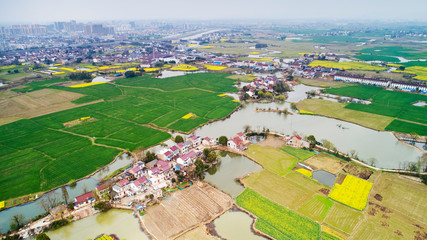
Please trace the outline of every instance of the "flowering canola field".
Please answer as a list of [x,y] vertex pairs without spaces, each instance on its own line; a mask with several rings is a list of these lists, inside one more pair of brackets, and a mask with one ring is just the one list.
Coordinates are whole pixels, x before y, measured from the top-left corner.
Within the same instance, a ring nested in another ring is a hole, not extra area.
[[374,66],[368,63],[362,62],[342,62],[328,61],[316,60],[309,64],[309,66],[314,67],[320,66],[330,68],[348,69],[361,70],[368,70],[377,71],[386,70],[387,68],[382,67]]
[[188,119],[193,117],[194,115],[191,113],[187,114],[186,115],[181,118],[183,119]]
[[181,64],[177,66],[171,68],[170,70],[185,71],[195,71],[199,69],[199,68],[196,67],[191,65],[183,64]]
[[404,71],[396,70],[392,72],[400,72],[413,74],[418,75],[413,78],[415,79],[427,81],[427,67],[417,66],[413,66],[411,67],[406,67]]
[[75,85],[70,86],[68,87],[75,88],[79,88],[91,86],[101,84],[107,83],[105,82],[96,82],[94,83],[87,83]]
[[300,168],[302,169],[297,169],[296,172],[298,172],[308,177],[312,178],[312,172],[306,169]]
[[369,182],[350,175],[347,175],[344,180],[342,184],[336,184],[329,195],[330,198],[358,210],[362,210],[366,207],[367,201],[368,196],[373,184]]
[[207,64],[203,64],[204,67],[208,70],[212,70],[217,71],[222,70],[228,68],[224,66],[211,65]]

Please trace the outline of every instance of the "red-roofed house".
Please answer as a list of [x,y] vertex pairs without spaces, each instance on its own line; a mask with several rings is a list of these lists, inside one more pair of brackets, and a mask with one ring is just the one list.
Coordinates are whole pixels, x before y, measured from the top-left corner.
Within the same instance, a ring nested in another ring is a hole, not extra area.
[[228,140],[227,145],[228,147],[238,150],[242,151],[245,150],[246,146],[244,144],[242,139],[238,137],[235,137],[235,138]]
[[200,145],[201,143],[201,138],[198,136],[193,136],[189,138],[189,140],[192,144],[193,147],[196,147]]
[[214,145],[215,143],[214,139],[210,139],[209,137],[205,137],[204,139],[203,137],[202,144],[202,145],[208,147]]
[[163,181],[172,176],[173,172],[173,171],[170,170],[172,169],[169,163],[170,162],[159,160],[157,163],[157,167],[155,167],[153,168],[148,171],[150,179],[153,184],[165,183],[158,187],[164,187],[168,185],[168,184]]
[[173,153],[173,157],[175,157],[179,155],[180,151],[177,145],[172,146],[169,150],[170,151]]
[[108,191],[108,186],[106,184],[102,184],[102,185],[96,187],[95,190],[98,195],[98,196],[102,197],[101,196]]
[[134,181],[130,184],[131,189],[135,191],[144,191],[146,190],[149,183],[148,179],[144,176],[145,177],[141,177]]
[[135,176],[136,178],[142,175],[142,168],[141,166],[138,166],[131,168],[128,172]]
[[197,157],[197,155],[195,151],[190,151],[190,152],[181,156],[177,159],[177,163],[182,165],[186,167],[193,163]]
[[126,194],[126,191],[128,187],[129,181],[126,179],[124,179],[122,180],[117,183],[112,187],[113,191],[114,191],[120,195],[122,196]]
[[169,150],[165,150],[167,151],[163,151],[157,154],[158,159],[165,161],[171,161],[173,157],[173,153]]
[[295,148],[301,148],[306,147],[304,148],[309,148],[309,144],[308,142],[303,140],[297,133],[296,135],[292,136],[288,141],[288,145],[290,145]]
[[90,204],[94,202],[95,202],[96,199],[93,196],[93,192],[90,192],[86,193],[76,197],[74,200],[74,207],[77,209]]

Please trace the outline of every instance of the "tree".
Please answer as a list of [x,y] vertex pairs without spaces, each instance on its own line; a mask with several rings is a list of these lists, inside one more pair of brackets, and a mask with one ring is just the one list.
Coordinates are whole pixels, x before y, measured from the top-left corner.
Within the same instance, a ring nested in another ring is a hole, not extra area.
[[49,210],[57,206],[59,203],[56,193],[52,192],[48,192],[50,193],[45,194],[45,197],[44,195],[42,199],[41,197],[39,204],[40,202],[41,207],[46,211],[44,212],[49,212]]
[[196,163],[194,163],[196,167],[195,172],[196,177],[201,178],[199,179],[203,179],[203,175],[204,167],[203,161],[199,158],[194,162]]
[[94,205],[94,209],[97,210],[102,211],[100,212],[106,211],[110,209],[111,209],[111,207],[109,203],[102,201],[98,201],[100,202],[96,202]]
[[10,221],[10,228],[13,232],[14,231],[18,230],[24,226],[24,216],[21,214],[17,214],[13,216],[12,217]]
[[334,144],[333,144],[329,141],[325,139],[322,139],[321,142],[323,146],[329,150],[334,150],[335,148]]
[[412,137],[412,141],[414,144],[416,140],[417,140],[419,136],[417,133],[413,132],[411,134],[410,132],[411,139]]
[[216,161],[217,159],[217,155],[215,151],[211,151],[208,155],[206,160],[207,160],[208,163],[212,163]]
[[203,154],[207,160],[207,158],[211,150],[209,148],[205,148],[204,150],[203,148]]
[[228,145],[227,144],[228,138],[225,136],[221,136],[218,141],[219,143],[220,144],[224,146]]
[[256,49],[263,48],[265,48],[269,45],[265,44],[257,43],[255,46]]
[[72,211],[73,209],[74,211],[74,204],[75,203],[71,202],[67,204],[67,208]]
[[278,95],[278,97],[277,95],[275,99],[279,101],[285,101],[286,100],[286,96],[282,95]]
[[127,78],[131,78],[136,76],[136,73],[134,71],[130,70],[125,72],[125,77]]
[[349,154],[351,157],[355,157],[356,155],[356,150],[352,149],[354,150],[350,150]]
[[313,135],[309,135],[307,138],[308,142],[309,140],[310,145],[310,149],[315,147],[315,146],[317,142],[314,136]]
[[61,187],[62,195],[63,199],[65,204],[68,204],[69,196],[68,192],[65,186],[63,186]]
[[155,154],[154,154],[149,151],[146,152],[145,162],[149,162],[153,160],[155,160],[156,156],[155,158]]
[[291,102],[290,106],[293,111],[297,111],[298,109],[296,105],[296,103],[292,102]]
[[244,132],[247,133],[251,131],[251,126],[249,125],[245,125],[244,128]]
[[37,235],[36,240],[50,240],[50,239],[46,233],[41,233]]
[[374,159],[373,157],[369,159],[369,165],[373,166],[374,168],[375,166],[377,161],[375,157]]
[[178,135],[175,137],[175,142],[177,143],[184,142],[184,140],[182,136]]

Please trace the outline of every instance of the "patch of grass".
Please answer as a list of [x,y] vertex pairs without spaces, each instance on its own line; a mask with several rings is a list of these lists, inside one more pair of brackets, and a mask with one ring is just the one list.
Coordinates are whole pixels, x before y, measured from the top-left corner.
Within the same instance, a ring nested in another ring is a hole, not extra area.
[[374,61],[391,62],[400,62],[399,58],[386,56],[376,55],[372,55],[364,54],[362,55],[358,55],[354,56],[355,58],[366,61]]
[[299,161],[303,161],[317,154],[313,152],[308,150],[303,149],[299,149],[288,146],[284,146],[286,147],[282,147],[281,150],[286,152],[292,155],[297,158],[298,158]]
[[323,222],[327,224],[328,225],[334,227],[346,233],[351,233],[356,225],[363,219],[363,214],[360,212],[356,210],[350,208],[341,204],[334,204],[327,215]]
[[246,154],[268,170],[279,175],[283,175],[287,173],[297,163],[297,159],[291,155],[285,152],[275,148],[269,147],[262,147],[258,145],[250,145],[248,149],[246,150]]
[[349,84],[345,82],[339,81],[330,80],[320,79],[312,79],[302,78],[298,78],[298,81],[305,85],[319,87],[341,87],[348,86]]
[[322,222],[333,205],[334,203],[326,197],[318,195],[316,195],[311,199],[304,204],[303,206],[298,209],[298,212],[318,222]]
[[350,122],[354,123],[370,128],[380,130],[384,130],[393,120],[393,118],[389,117],[366,112],[362,112],[346,108],[347,104],[342,103],[338,103],[325,100],[315,99],[306,99],[297,103],[297,108],[307,111],[313,112],[317,114]]
[[416,49],[398,46],[386,46],[384,47],[380,47],[366,48],[359,51],[362,53],[368,53],[373,55],[394,56],[398,56],[403,57],[409,59],[416,59],[427,58],[427,52],[420,52]]
[[320,239],[320,225],[311,220],[283,207],[276,203],[266,198],[254,191],[248,188],[246,188],[236,199],[236,204],[246,209],[258,217],[255,227],[261,231],[277,239]]
[[326,89],[325,91],[328,93],[336,95],[347,96],[362,99],[372,99],[375,95],[384,90],[383,88],[379,87],[372,86],[366,85],[352,85],[354,86],[349,86],[345,87],[337,88]]
[[385,130],[392,131],[407,133],[415,133],[421,136],[427,136],[427,126],[408,122],[399,120],[393,120],[385,129]]
[[17,88],[12,89],[12,91],[19,92],[29,92],[38,90],[46,88],[54,84],[62,82],[67,81],[66,79],[47,79],[49,80],[45,80],[33,82],[23,85],[23,87]]
[[322,231],[322,240],[340,240],[342,239],[326,232]]

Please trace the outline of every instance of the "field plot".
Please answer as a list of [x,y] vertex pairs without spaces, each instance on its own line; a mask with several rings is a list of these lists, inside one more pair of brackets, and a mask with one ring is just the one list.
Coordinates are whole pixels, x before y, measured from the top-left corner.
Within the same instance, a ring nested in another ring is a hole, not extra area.
[[205,183],[194,185],[184,190],[173,193],[171,196],[157,205],[148,209],[147,214],[142,217],[145,228],[157,238],[155,239],[172,239],[177,237],[186,231],[196,227],[201,223],[207,223],[231,208],[233,203],[231,197]]
[[327,217],[325,218],[323,223],[329,226],[331,226],[340,230],[348,234],[352,232],[355,227],[363,218],[363,214],[360,212],[338,203],[335,203],[332,207],[327,215]]
[[251,173],[249,177],[242,179],[245,186],[250,188],[281,205],[291,209],[296,210],[315,195],[323,186],[319,183],[309,179],[299,173],[291,172],[282,177],[267,170],[261,170],[263,171]]
[[255,224],[256,228],[270,236],[276,239],[320,239],[320,225],[313,221],[281,206],[278,204],[266,198],[247,187],[236,199],[236,204],[257,216],[257,220]]
[[81,94],[51,89],[42,89],[44,90],[35,91],[24,94],[6,99],[0,102],[0,119],[15,117],[18,118],[29,118],[38,116],[61,110],[77,107],[78,105],[71,103],[72,101],[84,96]]
[[358,55],[354,56],[355,58],[366,61],[374,61],[391,62],[400,62],[399,58],[386,56],[376,55],[364,54],[362,55]]
[[[321,115],[346,121],[354,123],[370,128],[380,130],[384,130],[393,120],[393,118],[367,112],[362,112],[346,108],[347,105],[343,103],[338,103],[325,100],[315,99],[306,99],[297,103],[297,107],[303,110],[312,112]],[[356,104],[363,107],[366,105]]]
[[207,231],[208,230],[204,228],[206,227],[198,227],[176,238],[178,240],[219,240],[219,238],[213,236],[208,234]]
[[372,65],[368,63],[362,62],[339,62],[331,61],[315,60],[309,64],[309,66],[314,67],[320,66],[330,68],[335,68],[347,70],[345,69],[364,70],[380,71],[388,69],[386,68]]
[[26,84],[21,87],[12,89],[12,91],[19,92],[29,92],[39,90],[46,88],[47,88],[52,85],[55,84],[67,81],[63,79],[50,79],[46,80],[33,82]]
[[392,131],[407,133],[410,133],[414,132],[418,134],[418,135],[427,136],[427,126],[408,122],[399,120],[393,120],[385,129],[385,130]]
[[409,59],[414,59],[427,58],[427,52],[421,52],[417,49],[410,48],[398,46],[388,46],[384,47],[380,47],[366,48],[359,51],[362,53],[368,53],[373,55],[394,56],[398,56],[403,57]]
[[304,164],[309,166],[313,168],[314,170],[318,170],[320,169],[335,174],[339,172],[345,165],[346,163],[342,160],[330,154],[322,152],[313,157],[310,158],[304,161]]
[[299,161],[303,161],[307,159],[316,155],[314,152],[303,149],[299,149],[288,146],[285,146],[280,149],[292,155],[297,158],[298,158]]
[[[326,90],[331,93],[359,98],[372,98],[372,104],[367,105],[352,103],[345,106],[346,109],[357,110],[357,111],[387,116],[412,122],[414,124],[404,124],[400,122],[396,122],[392,124],[390,122],[386,125],[387,130],[404,131],[408,133],[415,132],[421,135],[425,134],[425,126],[427,123],[427,118],[425,118],[427,111],[427,107],[420,107],[414,106],[411,104],[420,101],[427,101],[427,96],[419,94],[415,94],[403,92],[386,91],[385,89],[377,88],[382,90],[374,93],[374,88],[367,86],[352,86],[343,88],[330,89]],[[369,93],[363,91],[368,89]],[[386,128],[381,129],[377,128],[377,129],[382,130]]]
[[367,200],[368,196],[373,184],[369,182],[350,175],[347,175],[344,180],[342,184],[336,184],[329,195],[330,198],[342,203],[346,205],[359,210],[363,210],[367,204]]
[[246,150],[246,154],[260,164],[266,169],[270,171],[279,175],[283,175],[287,173],[296,163],[297,159],[291,155],[285,152],[275,148],[269,147],[264,147],[257,145],[250,145],[248,149]]
[[353,86],[349,86],[345,87],[337,88],[326,89],[326,92],[332,94],[337,95],[341,95],[358,98],[361,99],[371,99],[378,93],[384,90],[383,88],[373,86],[363,85],[355,85]]
[[[152,79],[150,75],[139,78],[116,80],[123,85],[119,86],[113,83],[93,85],[79,88],[51,85],[57,81],[41,81],[30,89],[28,95],[36,95],[44,92],[48,95],[47,99],[55,98],[46,93],[60,93],[73,99],[85,101],[95,99],[104,100],[100,102],[39,116],[34,118],[21,120],[0,126],[0,152],[4,153],[7,158],[11,157],[11,163],[0,162],[0,166],[10,178],[1,179],[0,187],[5,192],[0,195],[0,201],[23,195],[47,190],[85,176],[89,174],[112,161],[119,151],[140,149],[149,147],[170,138],[170,134],[150,127],[155,125],[171,129],[188,132],[200,125],[227,115],[233,111],[239,104],[235,102],[229,97],[218,97],[218,93],[237,91],[232,85],[234,81],[223,74],[209,73],[207,74],[192,74],[175,78],[159,79]],[[17,183],[21,179],[17,177],[22,171],[17,160],[11,154],[24,149],[30,153],[25,158],[26,164],[38,161],[41,153],[50,162],[43,161],[39,164],[35,164],[31,174],[26,175],[25,181]],[[63,124],[83,117],[90,117],[91,121],[84,121],[72,126]],[[196,116],[188,119],[181,118],[190,112]],[[10,191],[10,184],[18,186],[18,190]],[[30,91],[35,88],[47,88],[40,91]],[[71,162],[67,166],[64,162]]]
[[298,212],[310,218],[311,219],[321,223],[324,219],[333,205],[334,203],[326,197],[318,195],[316,195],[302,206],[302,207],[298,209]]

